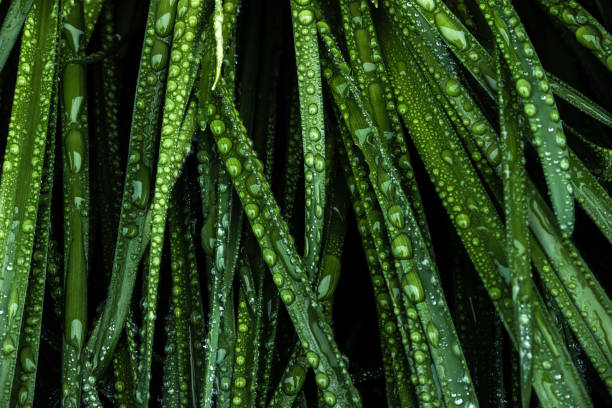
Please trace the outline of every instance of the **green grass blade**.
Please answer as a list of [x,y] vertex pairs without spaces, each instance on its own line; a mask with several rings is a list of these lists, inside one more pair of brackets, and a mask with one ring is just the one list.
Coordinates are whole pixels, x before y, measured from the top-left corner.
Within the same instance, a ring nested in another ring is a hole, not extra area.
[[[85,42],[89,43],[92,33],[104,6],[104,0],[90,0],[84,2],[83,12],[84,18],[85,38]],[[108,8],[113,7],[109,3]]]
[[540,4],[551,16],[556,18],[562,25],[574,35],[576,40],[593,54],[608,70],[612,71],[612,36],[585,8],[575,1],[565,1],[561,2],[548,0],[537,0]]
[[[431,358],[423,341],[426,338],[423,329],[419,323],[417,314],[408,297],[402,293],[399,277],[390,261],[392,258],[390,246],[382,228],[382,218],[375,194],[371,186],[367,181],[366,164],[354,148],[346,149],[345,145],[353,147],[348,131],[345,127],[339,126],[339,130],[344,144],[338,144],[339,156],[342,161],[346,178],[353,177],[358,188],[359,202],[355,204],[356,208],[356,216],[361,218],[361,222],[358,226],[361,234],[370,234],[375,248],[375,253],[366,254],[368,258],[374,256],[379,260],[380,266],[387,288],[388,296],[385,300],[390,301],[394,310],[403,311],[395,314],[397,324],[389,325],[388,330],[397,329],[402,340],[404,356],[407,360],[411,374],[424,379],[415,384],[416,393],[421,396],[420,402],[428,406],[434,406],[440,402],[440,397],[431,368]],[[421,364],[416,363],[417,357]]]
[[[147,19],[144,43],[153,45],[143,47],[140,63],[130,135],[128,159],[124,184],[119,227],[116,241],[112,272],[107,299],[101,316],[97,321],[86,348],[85,353],[86,368],[100,374],[110,362],[110,357],[119,339],[128,312],[139,264],[148,241],[150,232],[148,225],[150,200],[152,192],[152,174],[154,163],[153,155],[159,131],[159,118],[163,101],[165,80],[167,73],[169,54],[169,44],[172,39],[172,32],[164,27],[164,31],[155,30],[157,2],[152,0]],[[149,78],[155,78],[153,87],[148,85]]]
[[[212,129],[223,160],[224,160],[263,253],[264,260],[270,269],[295,327],[303,343],[307,348],[310,363],[317,373],[325,374],[329,381],[329,387],[324,393],[330,402],[359,406],[360,399],[345,371],[344,362],[336,357],[339,352],[331,334],[331,329],[325,321],[320,305],[314,302],[314,295],[309,287],[300,257],[296,254],[294,245],[288,240],[286,224],[281,221],[279,208],[271,194],[269,185],[262,174],[263,166],[247,143],[244,127],[241,125],[229,94],[222,83],[218,86],[221,90],[219,97],[222,108],[218,121],[223,124],[227,122],[232,127],[220,126]],[[242,154],[244,158],[239,160],[235,154]]]
[[323,215],[326,200],[325,181],[325,138],[324,113],[322,96],[321,73],[314,9],[307,2],[290,0],[298,77],[299,99],[304,160],[304,173],[306,185],[306,215],[304,260],[306,269],[312,280],[315,276],[320,255],[323,230]]
[[389,407],[413,408],[417,406],[416,398],[408,377],[410,370],[405,355],[402,350],[397,348],[402,344],[400,330],[396,330],[397,324],[394,315],[392,302],[385,285],[385,280],[382,269],[382,264],[378,257],[372,236],[367,226],[367,221],[363,207],[363,203],[360,199],[359,192],[350,168],[343,159],[343,168],[351,201],[358,225],[365,228],[358,228],[365,254],[369,272],[373,287],[377,312],[381,346],[387,389],[387,402]]
[[[462,185],[461,194],[452,194],[454,204],[449,207],[449,195],[443,191],[439,192],[456,229],[511,337],[515,342],[513,315],[505,250],[499,241],[503,234],[503,228],[487,195],[454,133],[447,131],[452,127],[444,124],[444,118],[422,117],[422,106],[435,106],[435,101],[423,89],[420,82],[410,78],[419,76],[410,59],[403,58],[397,40],[387,37],[388,41],[382,42],[390,48],[382,47],[388,60],[396,90],[396,98],[408,108],[402,116],[430,175],[435,184]],[[585,389],[572,365],[568,364],[569,356],[539,297],[535,296],[533,306],[535,319],[534,358],[534,386],[539,397],[548,406],[591,406]],[[561,373],[570,403],[558,398],[553,389],[560,386],[550,374],[555,371]],[[543,361],[551,362],[551,370],[544,370],[540,368]],[[431,113],[439,113],[436,107]],[[432,129],[427,134],[423,129]],[[447,150],[449,145],[455,152]]]
[[23,309],[26,298],[41,184],[49,119],[55,70],[58,24],[58,10],[54,1],[41,1],[31,8],[25,23],[26,27],[36,42],[27,41],[22,44],[14,99],[3,164],[0,192],[0,300],[0,329],[3,352],[0,358],[0,380],[4,390],[1,397],[3,405],[10,405],[12,381],[16,364]]
[[506,231],[506,243],[514,305],[514,316],[518,338],[519,348],[520,384],[522,407],[526,408],[530,407],[532,382],[532,360],[531,341],[533,337],[533,315],[531,305],[533,294],[529,245],[528,204],[526,197],[527,179],[519,119],[520,115],[517,102],[518,96],[512,89],[512,82],[507,67],[499,54],[498,59],[498,101],[500,116],[502,159],[502,173]]
[[607,126],[612,128],[612,114],[578,91],[566,83],[557,78],[552,73],[547,73],[547,77],[550,83],[551,88],[554,93],[562,99],[569,103],[576,108]]
[[0,28],[0,73],[3,69],[25,21],[29,11],[33,4],[34,0],[13,0],[11,3]]
[[574,152],[570,150],[570,159],[572,163],[572,182],[575,197],[577,201],[601,231],[611,244],[612,242],[612,199],[608,193]]
[[570,166],[569,155],[565,142],[564,132],[550,87],[547,82],[545,72],[518,16],[509,1],[505,0],[494,5],[478,0],[483,10],[483,15],[494,34],[497,43],[511,72],[512,77],[531,131],[531,141],[539,156],[547,183],[550,198],[561,229],[569,235],[573,231],[574,213],[572,191],[569,172]]
[[[82,376],[80,365],[82,348],[87,330],[87,278],[89,267],[89,217],[90,207],[89,176],[90,172],[89,151],[89,139],[87,115],[86,65],[75,63],[69,63],[64,67],[62,79],[63,102],[61,111],[62,133],[64,216],[64,261],[65,297],[64,324],[65,329],[62,362],[62,387],[67,391],[62,394],[62,407],[76,407],[80,405]],[[64,40],[61,50],[68,58],[81,57],[85,51],[83,2],[75,0],[61,11],[64,16],[62,32]]]
[[[402,287],[418,313],[420,323],[427,336],[425,338],[435,366],[435,374],[441,383],[449,384],[441,389],[447,405],[459,399],[474,405],[478,404],[465,360],[461,351],[455,330],[443,293],[440,289],[439,278],[434,261],[410,205],[410,202],[400,186],[396,170],[384,145],[380,139],[380,133],[367,113],[361,108],[357,88],[347,74],[342,74],[338,64],[336,68],[325,72],[336,103],[340,108],[353,138],[353,142],[362,151],[369,168],[369,178],[380,206],[392,253],[399,270]],[[328,27],[323,23],[318,23],[323,39],[330,49],[329,54],[340,55],[339,49],[332,45]],[[438,346],[442,344],[455,344],[455,351]],[[352,148],[345,142],[346,151]]]
[[[22,328],[19,357],[20,363],[16,368],[12,393],[12,405],[32,406],[34,400],[39,356],[40,337],[43,314],[45,286],[46,282],[47,263],[50,243],[49,237],[51,232],[51,193],[53,189],[53,182],[55,159],[54,149],[55,145],[55,123],[51,120],[49,132],[50,136],[47,143],[43,181],[44,183],[41,189],[37,225],[35,235],[34,251],[32,255],[31,276],[23,312],[25,324]],[[57,106],[54,100],[52,110]]]
[[[181,101],[180,96],[185,97],[186,89],[190,88],[189,81],[193,81],[195,76],[193,72],[184,76],[183,87],[177,87],[178,93],[167,92],[162,125],[162,131],[154,194],[151,206],[151,243],[149,259],[149,270],[145,278],[148,287],[144,297],[147,306],[143,309],[144,317],[144,332],[140,349],[141,358],[138,382],[136,390],[136,399],[140,406],[148,406],[149,387],[151,376],[151,361],[153,353],[153,337],[157,303],[159,274],[166,222],[168,203],[172,189],[177,179],[191,145],[192,139],[196,130],[196,114],[197,110],[195,101],[191,101],[181,120],[175,120],[174,108],[181,113],[180,104],[173,105],[175,100]],[[196,63],[195,56],[191,55],[192,63]],[[168,108],[171,103],[174,109]],[[194,15],[184,16],[188,18]],[[175,39],[173,46],[177,44]],[[198,13],[197,8],[194,13]]]
[[113,360],[113,369],[115,376],[115,381],[114,386],[117,397],[117,401],[119,404],[123,404],[127,407],[136,405],[133,396],[134,395],[135,367],[131,366],[132,358],[125,337],[124,340],[120,341],[117,347],[117,351]]

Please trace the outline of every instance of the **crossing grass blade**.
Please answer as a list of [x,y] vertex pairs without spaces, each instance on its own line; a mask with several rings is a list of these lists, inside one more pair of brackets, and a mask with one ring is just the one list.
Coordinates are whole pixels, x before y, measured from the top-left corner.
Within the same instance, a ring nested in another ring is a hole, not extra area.
[[[453,196],[454,205],[448,209],[451,219],[506,327],[512,339],[516,341],[511,300],[505,304],[500,299],[511,299],[506,272],[507,259],[504,248],[494,236],[503,237],[503,228],[493,206],[479,181],[469,160],[463,151],[459,140],[450,141],[455,135],[447,130],[434,131],[425,133],[423,129],[442,125],[438,122],[421,118],[419,105],[436,103],[423,90],[418,81],[408,80],[419,72],[414,68],[410,68],[412,61],[401,57],[397,40],[388,33],[388,41],[382,41],[390,48],[383,49],[387,56],[397,92],[396,97],[409,108],[402,116],[430,175],[434,178],[436,184],[443,182],[446,177],[461,178],[463,182],[463,193],[467,187],[474,189],[469,195]],[[585,406],[591,405],[584,386],[571,362],[557,330],[552,326],[552,322],[539,296],[535,296],[533,304],[536,331],[535,336],[541,340],[534,341],[534,367],[541,367],[542,362],[546,361],[556,365],[555,369],[564,372],[563,377],[566,381],[571,379],[570,405]],[[540,400],[550,407],[568,403],[559,400],[550,387],[553,380],[549,372],[538,368],[534,370],[533,383]],[[486,245],[489,256],[483,257],[482,252],[476,249],[481,245]],[[448,206],[448,196],[444,193],[442,202]],[[463,206],[455,200],[463,196]],[[446,150],[448,143],[455,152]],[[559,362],[564,359],[568,364]],[[445,129],[453,129],[449,125]]]
[[[297,331],[308,351],[309,363],[316,373],[322,373],[328,378],[329,386],[324,393],[326,400],[342,404],[346,403],[359,406],[359,397],[350,380],[343,369],[345,363],[336,357],[338,350],[331,334],[331,328],[325,323],[322,310],[318,304],[313,302],[314,296],[308,284],[303,265],[293,246],[287,239],[287,226],[280,218],[280,210],[271,194],[269,185],[261,172],[263,167],[246,141],[244,130],[222,80],[218,87],[221,107],[219,122],[223,124],[213,131],[219,150],[238,193],[254,233],[259,242],[265,262],[271,270],[273,277]],[[246,152],[246,160],[242,161],[232,155],[239,150]],[[265,213],[270,213],[269,221],[260,220]]]

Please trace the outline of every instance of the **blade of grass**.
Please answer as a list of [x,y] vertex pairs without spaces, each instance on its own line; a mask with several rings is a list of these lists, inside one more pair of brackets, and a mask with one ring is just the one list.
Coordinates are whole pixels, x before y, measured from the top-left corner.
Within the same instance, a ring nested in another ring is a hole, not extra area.
[[[164,25],[156,30],[158,2],[152,1],[148,12],[144,42],[140,62],[132,120],[126,174],[124,184],[119,225],[115,247],[112,272],[108,294],[102,314],[97,321],[87,344],[84,355],[85,369],[99,375],[106,367],[111,360],[112,353],[121,334],[128,311],[139,265],[150,236],[150,225],[149,204],[152,188],[151,178],[154,162],[153,158],[160,124],[159,120],[164,94],[164,89],[169,57],[169,44],[172,40],[172,30]],[[173,23],[174,9],[164,2],[160,15],[169,14],[168,24]],[[148,85],[149,78],[155,78],[153,86]]]
[[[51,115],[47,144],[43,178],[44,182],[41,188],[37,224],[35,235],[34,249],[32,255],[31,276],[27,291],[23,315],[25,323],[22,327],[19,356],[20,364],[16,367],[11,399],[13,405],[32,406],[35,394],[39,356],[40,336],[43,313],[47,266],[50,241],[49,237],[51,233],[51,193],[53,189],[53,181],[55,161],[55,115]],[[52,103],[51,113],[57,106],[57,98]]]
[[[84,64],[68,62],[63,69],[62,78],[63,103],[61,112],[62,134],[64,218],[64,272],[65,294],[64,326],[65,330],[62,357],[62,386],[65,391],[62,395],[62,407],[79,407],[81,399],[81,353],[87,331],[87,277],[89,269],[89,224],[90,201],[89,180],[90,171],[87,93],[86,86],[86,68]],[[64,39],[60,51],[69,59],[81,57],[85,52],[83,1],[77,0],[65,4],[62,13],[64,17],[62,30]]]
[[11,3],[0,28],[0,72],[2,72],[8,58],[20,32],[34,1],[32,0],[13,0]]
[[0,329],[3,353],[0,357],[0,382],[5,389],[0,398],[3,405],[9,405],[16,361],[23,309],[26,298],[41,184],[49,119],[55,70],[58,24],[58,11],[56,3],[51,1],[42,1],[31,8],[24,26],[36,41],[27,41],[22,44],[14,98],[5,151],[0,189],[0,258],[1,262],[0,277]]
[[[331,334],[331,328],[325,322],[320,305],[314,301],[314,297],[306,278],[301,260],[295,251],[295,247],[288,240],[286,223],[280,221],[280,211],[270,192],[270,188],[262,173],[263,166],[247,143],[244,127],[240,122],[230,97],[222,82],[216,89],[220,89],[219,99],[223,107],[219,121],[225,125],[212,130],[218,144],[229,148],[219,148],[232,179],[263,253],[264,260],[270,269],[298,333],[302,340],[315,372],[325,374],[329,380],[329,388],[325,390],[326,399],[335,403],[359,406],[360,397],[347,377],[345,363],[336,357],[339,352]],[[240,154],[244,157],[241,161],[234,154]],[[227,132],[225,122],[231,125]],[[248,205],[253,211],[248,211]]]
[[[447,384],[442,390],[446,404],[452,404],[459,400],[477,406],[477,401],[466,363],[462,353],[443,293],[440,288],[440,282],[436,267],[414,214],[410,209],[410,202],[400,186],[397,171],[392,162],[388,153],[380,139],[380,133],[364,109],[354,82],[346,73],[341,73],[340,62],[333,68],[325,72],[336,103],[339,107],[355,144],[363,153],[369,169],[368,175],[381,208],[388,238],[391,243],[391,250],[400,271],[402,287],[417,311],[421,325],[427,336],[425,340],[434,362],[437,377],[441,383]],[[327,24],[320,22],[318,26],[324,41],[329,48],[329,55],[340,56],[340,50],[333,45]],[[454,351],[440,347],[440,343],[456,345]],[[350,149],[345,140],[345,149]],[[415,359],[418,365],[420,359]]]
[[548,0],[538,0],[538,2],[551,16],[556,18],[563,26],[573,34],[578,42],[592,53],[608,70],[612,71],[612,35],[583,7],[577,1],[567,2],[559,2]]
[[[423,90],[422,82],[414,79],[420,75],[411,59],[402,58],[398,40],[392,37],[385,25],[381,25],[386,31],[383,50],[388,59],[396,91],[396,98],[408,108],[402,115],[415,144],[435,185],[462,185],[461,194],[442,190],[438,191],[454,225],[505,325],[511,338],[515,342],[513,315],[505,251],[500,242],[503,232],[501,223],[460,144],[448,129],[452,129],[440,115],[434,121],[433,114],[440,114],[436,107],[431,114],[424,117],[421,113],[424,106],[435,106],[435,100]],[[535,296],[533,306],[535,319],[534,358],[534,386],[541,400],[548,406],[591,406],[585,389],[569,359],[567,352],[539,297]],[[564,378],[564,389],[572,402],[560,399],[553,390],[561,385],[555,382],[554,371]],[[545,361],[551,363],[551,370],[543,370],[541,364]],[[432,130],[426,134],[423,128]],[[453,205],[449,207],[451,196]],[[449,145],[454,151],[447,150]]]
[[529,245],[528,202],[526,198],[527,178],[520,127],[520,115],[517,92],[512,90],[512,82],[509,72],[498,50],[498,101],[501,131],[502,173],[506,231],[506,243],[514,305],[514,318],[516,326],[514,330],[518,333],[520,378],[521,406],[525,408],[530,407],[532,382],[532,358],[531,343],[533,336],[533,315],[531,305],[533,294]]
[[324,112],[322,95],[321,72],[315,22],[315,12],[309,3],[301,0],[289,0],[291,7],[291,11],[298,78],[299,99],[304,160],[305,192],[306,213],[305,228],[304,260],[307,273],[313,280],[320,256],[323,230],[323,214],[326,202],[325,179],[325,141]]

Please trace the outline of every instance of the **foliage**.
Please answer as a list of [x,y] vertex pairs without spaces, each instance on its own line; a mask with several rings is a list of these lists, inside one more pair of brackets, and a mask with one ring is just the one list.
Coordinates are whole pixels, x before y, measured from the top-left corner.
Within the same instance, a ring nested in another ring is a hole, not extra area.
[[337,0],[151,0],[146,8],[137,0],[16,0],[0,2],[0,147],[3,151],[0,191],[0,406],[241,407],[504,407],[585,408],[612,404],[612,305],[604,279],[612,233],[612,156],[611,133],[612,8],[600,0]]

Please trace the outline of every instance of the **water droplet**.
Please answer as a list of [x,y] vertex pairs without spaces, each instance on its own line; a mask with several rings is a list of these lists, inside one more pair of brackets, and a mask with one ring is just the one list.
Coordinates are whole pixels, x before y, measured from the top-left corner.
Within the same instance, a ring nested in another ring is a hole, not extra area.
[[329,391],[325,391],[323,395],[323,398],[325,402],[328,406],[334,406],[336,403],[336,398],[334,394]]
[[326,374],[322,373],[317,373],[315,376],[315,381],[317,385],[320,389],[326,389],[329,385],[329,378]]
[[[321,132],[316,128],[312,127],[314,128],[310,128],[308,134],[309,136],[312,141],[316,141],[320,140],[321,136]],[[314,106],[317,107],[314,104],[310,106]]]
[[140,166],[136,172],[132,181],[132,194],[131,198],[133,203],[140,209],[145,209],[149,201],[151,189],[150,182],[150,174],[148,169],[144,166]]
[[210,129],[213,134],[213,135],[218,136],[222,135],[225,131],[226,127],[224,122],[220,120],[216,119],[210,122]]
[[420,278],[414,270],[411,270],[402,277],[401,281],[402,289],[405,294],[412,303],[418,303],[424,301],[424,292]]
[[276,253],[272,250],[268,248],[264,248],[262,252],[264,260],[269,267],[273,267],[276,263],[277,259],[277,257]]
[[431,321],[427,324],[426,330],[427,336],[429,340],[429,341],[434,347],[438,347],[439,345],[439,331],[436,325]]
[[226,160],[226,167],[230,176],[235,178],[236,177],[240,175],[242,171],[242,165],[240,161],[240,160],[234,157],[231,157]]
[[531,95],[531,87],[530,83],[526,80],[522,78],[516,81],[516,89],[519,95],[523,98],[529,98]]
[[291,369],[290,373],[285,377],[282,386],[283,391],[288,395],[296,395],[302,388],[306,377],[306,373],[304,369],[299,365],[295,364]]
[[411,242],[407,235],[402,233],[395,237],[392,243],[392,252],[395,258],[400,260],[405,259],[410,259],[413,255],[413,251]]
[[314,14],[311,10],[307,9],[300,11],[298,15],[298,19],[299,23],[303,25],[307,25],[311,24],[314,20]]
[[161,40],[156,39],[151,49],[151,55],[150,59],[151,67],[153,70],[157,71],[161,70],[167,66],[168,58],[169,51],[167,43]]
[[232,147],[232,143],[231,140],[225,137],[221,137],[217,142],[217,145],[219,149],[219,151],[223,154],[228,154]]
[[454,79],[451,79],[446,82],[445,90],[448,95],[451,96],[455,97],[460,95],[461,87],[460,82]]
[[389,220],[393,226],[394,226],[399,229],[403,229],[405,225],[404,214],[402,208],[398,205],[393,205],[388,209],[388,213],[387,213]]
[[20,355],[20,362],[23,370],[27,373],[33,373],[36,368],[36,362],[35,362],[32,348],[30,346],[26,346],[21,350]]
[[289,289],[284,289],[280,291],[280,295],[282,300],[285,305],[290,305],[294,302],[295,298],[295,296],[293,292]]
[[459,228],[466,229],[470,227],[471,223],[470,217],[467,214],[463,213],[459,213],[455,218],[456,223]]
[[262,187],[261,185],[254,174],[251,174],[247,179],[245,183],[246,185],[247,191],[254,197],[261,197],[263,194]]
[[323,257],[322,264],[322,270],[317,289],[318,299],[322,300],[329,299],[334,292],[339,279],[341,267],[340,259],[334,255],[327,254]]
[[423,8],[425,10],[431,12],[435,9],[435,1],[433,0],[416,0],[417,4]]
[[316,370],[318,368],[319,362],[319,358],[317,354],[311,351],[308,351],[306,354],[307,360],[310,367]]
[[461,50],[466,50],[468,47],[467,38],[466,40],[465,32],[460,28],[443,13],[438,13],[435,17],[435,22],[438,29],[443,37],[450,43]]
[[584,25],[576,30],[575,35],[578,41],[584,46],[591,50],[601,51],[601,37],[599,31],[594,27],[590,25]]

